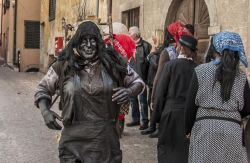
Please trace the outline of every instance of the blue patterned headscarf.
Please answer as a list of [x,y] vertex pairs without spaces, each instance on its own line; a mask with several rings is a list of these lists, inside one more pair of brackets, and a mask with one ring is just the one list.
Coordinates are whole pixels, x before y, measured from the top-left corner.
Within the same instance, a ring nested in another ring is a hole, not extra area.
[[241,38],[239,34],[232,32],[221,32],[217,34],[213,37],[213,43],[216,50],[218,52],[219,52],[221,56],[223,52],[226,49],[233,51],[234,51],[238,52],[240,59],[240,61],[245,65],[243,66],[248,67],[247,57],[246,57],[243,44]]

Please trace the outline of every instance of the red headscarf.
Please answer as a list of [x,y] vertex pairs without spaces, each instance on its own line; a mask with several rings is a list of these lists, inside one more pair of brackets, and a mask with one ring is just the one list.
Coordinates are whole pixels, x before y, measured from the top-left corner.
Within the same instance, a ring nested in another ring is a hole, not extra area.
[[174,37],[176,44],[178,44],[179,40],[182,35],[187,35],[192,36],[192,34],[185,28],[184,24],[178,21],[177,22],[171,23],[167,28],[168,32]]
[[[133,56],[134,58],[136,47],[135,43],[128,35],[122,34],[114,34],[113,37],[114,38],[113,42],[113,46],[114,48],[118,53],[124,57],[128,57],[127,58],[129,62]],[[105,44],[111,44],[110,39],[108,38],[104,40]]]

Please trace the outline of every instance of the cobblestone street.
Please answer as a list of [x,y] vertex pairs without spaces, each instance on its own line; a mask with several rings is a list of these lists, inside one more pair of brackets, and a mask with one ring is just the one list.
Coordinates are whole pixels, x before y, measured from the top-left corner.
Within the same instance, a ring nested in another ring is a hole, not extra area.
[[[57,155],[57,138],[58,132],[47,129],[45,125],[38,109],[36,109],[33,103],[33,96],[36,85],[43,75],[40,73],[21,73],[15,72],[6,67],[0,67],[0,121],[0,163],[58,163],[59,161]],[[157,140],[142,136],[139,132],[138,127],[134,128],[125,128],[125,132],[123,137],[121,140],[121,145],[123,152],[123,163],[156,163],[156,146]],[[57,110],[56,105],[52,110]]]

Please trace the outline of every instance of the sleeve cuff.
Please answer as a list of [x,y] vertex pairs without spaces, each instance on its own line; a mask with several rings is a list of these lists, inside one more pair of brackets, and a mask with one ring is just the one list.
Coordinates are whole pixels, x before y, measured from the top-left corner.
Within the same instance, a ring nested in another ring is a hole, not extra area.
[[51,102],[51,97],[48,95],[36,95],[34,105],[38,108],[39,108],[39,104],[38,106],[40,100],[42,99],[46,99],[50,101],[48,102]]

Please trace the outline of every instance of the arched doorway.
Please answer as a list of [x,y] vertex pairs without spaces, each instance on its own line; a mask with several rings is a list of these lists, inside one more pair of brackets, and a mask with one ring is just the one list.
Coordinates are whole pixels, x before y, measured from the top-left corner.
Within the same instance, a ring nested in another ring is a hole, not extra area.
[[174,0],[170,6],[169,9],[166,21],[166,26],[171,23],[178,20],[184,23],[185,24],[191,24],[194,26],[195,32],[194,36],[198,41],[198,63],[202,63],[204,59],[204,55],[207,49],[209,42],[208,28],[210,24],[210,21],[208,9],[206,4],[204,0]]

